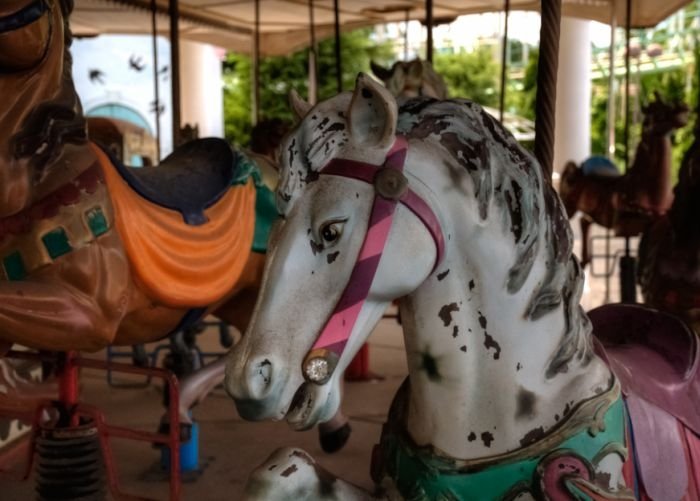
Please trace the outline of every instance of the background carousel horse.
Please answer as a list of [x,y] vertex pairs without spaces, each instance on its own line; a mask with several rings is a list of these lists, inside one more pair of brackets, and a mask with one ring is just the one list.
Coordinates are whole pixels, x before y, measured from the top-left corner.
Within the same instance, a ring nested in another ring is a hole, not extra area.
[[445,99],[447,95],[447,87],[441,76],[435,72],[431,63],[417,58],[411,61],[399,61],[393,64],[389,70],[374,62],[370,63],[372,72],[380,79],[394,96],[404,98],[410,98],[420,96],[433,97],[437,99]]
[[674,201],[668,214],[656,222],[643,234],[639,250],[639,267],[638,276],[645,302],[653,307],[676,314],[692,325],[696,331],[700,333],[700,119],[696,119],[695,132],[695,140],[685,155],[679,173],[679,179],[674,191]]
[[651,222],[665,214],[670,207],[673,199],[671,180],[672,158],[671,134],[677,129],[686,125],[688,121],[689,111],[685,104],[666,104],[657,93],[656,100],[643,108],[644,115],[642,137],[639,143],[632,166],[624,175],[613,175],[609,171],[587,174],[573,162],[567,163],[562,174],[559,192],[570,219],[579,209],[583,214],[580,220],[582,235],[582,266],[586,266],[590,260],[588,248],[588,233],[590,226],[594,222],[607,228],[613,228],[618,236],[632,237],[640,234]]
[[[629,394],[594,348],[591,325],[579,304],[583,277],[572,251],[571,231],[557,195],[535,161],[498,122],[477,105],[463,100],[438,101],[422,98],[407,101],[399,108],[388,91],[361,73],[353,93],[344,93],[313,107],[296,101],[297,114],[304,118],[285,143],[277,201],[284,218],[273,227],[264,282],[248,331],[229,355],[226,386],[241,415],[248,419],[285,419],[295,428],[306,428],[332,414],[338,406],[339,376],[392,301],[400,298],[409,376],[396,396],[372,459],[376,493],[369,494],[321,469],[305,451],[281,448],[252,474],[246,492],[247,499],[451,499],[646,499],[695,499],[699,472],[692,469],[700,443],[693,430],[700,430],[697,362],[685,373],[694,392],[680,396],[686,422],[671,417],[675,409],[660,410],[658,395],[645,395],[649,372],[634,374],[641,396]],[[636,442],[632,442],[625,403],[645,412],[630,415]],[[607,355],[621,372],[627,367],[612,349]],[[636,449],[642,450],[641,469],[635,469]],[[658,413],[668,418],[654,429]]]
[[0,113],[0,271],[0,338],[2,353],[14,343],[51,351],[78,350],[94,351],[111,344],[129,345],[158,339],[212,312],[244,331],[261,281],[268,228],[276,215],[272,194],[264,185],[255,166],[221,140],[205,139],[189,143],[164,160],[160,168],[128,169],[86,139],[85,119],[71,78],[70,33],[67,20],[73,6],[70,0],[13,0],[0,5],[0,95],[7,97]]

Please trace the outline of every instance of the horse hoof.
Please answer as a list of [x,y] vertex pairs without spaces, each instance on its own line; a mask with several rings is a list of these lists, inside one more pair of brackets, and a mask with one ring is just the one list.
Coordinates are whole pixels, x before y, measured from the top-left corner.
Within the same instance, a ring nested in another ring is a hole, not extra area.
[[352,430],[349,423],[345,423],[342,427],[330,432],[321,432],[319,429],[319,439],[322,450],[327,453],[334,453],[342,449],[350,437]]

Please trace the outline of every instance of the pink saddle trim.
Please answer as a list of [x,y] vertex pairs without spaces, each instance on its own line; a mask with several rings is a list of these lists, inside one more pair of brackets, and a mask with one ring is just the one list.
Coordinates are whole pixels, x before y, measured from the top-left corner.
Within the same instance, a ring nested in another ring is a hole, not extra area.
[[696,433],[700,432],[700,345],[696,334],[679,319],[671,315],[638,305],[627,305],[616,304],[602,306],[589,312],[594,334],[600,343],[597,347],[598,354],[606,360],[621,382],[625,396],[635,395],[655,405],[679,420]]
[[638,472],[647,495],[653,500],[682,500],[688,491],[689,475],[685,452],[683,428],[673,416],[635,395],[629,395],[626,399],[635,440],[635,454],[639,468]]

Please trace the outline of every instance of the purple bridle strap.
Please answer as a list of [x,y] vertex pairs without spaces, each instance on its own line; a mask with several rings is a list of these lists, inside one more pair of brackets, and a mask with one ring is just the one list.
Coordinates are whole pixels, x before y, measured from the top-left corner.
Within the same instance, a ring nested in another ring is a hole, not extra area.
[[405,205],[421,220],[432,236],[436,247],[436,258],[433,271],[441,261],[444,254],[444,239],[440,224],[435,214],[425,201],[409,187],[403,172],[408,146],[405,137],[397,136],[395,143],[388,153],[384,164],[379,166],[347,159],[332,159],[319,173],[325,175],[333,175],[360,180],[374,185],[376,192],[366,235],[347,285],[333,313],[303,362],[303,373],[307,380],[319,384],[327,382],[336,366],[351,334],[363,305],[368,295],[387,241],[396,207],[399,202]]

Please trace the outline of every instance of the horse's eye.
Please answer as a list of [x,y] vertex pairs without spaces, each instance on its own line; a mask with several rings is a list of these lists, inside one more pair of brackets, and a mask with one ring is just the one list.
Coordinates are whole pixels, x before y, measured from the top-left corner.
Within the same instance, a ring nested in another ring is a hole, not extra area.
[[322,227],[321,226],[320,235],[325,243],[334,243],[339,239],[342,234],[343,223],[338,221],[325,223]]

